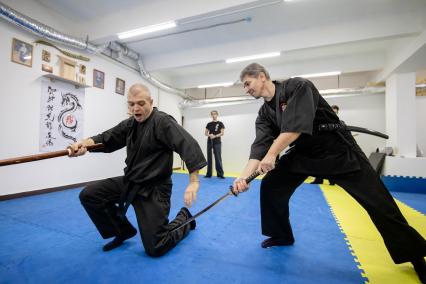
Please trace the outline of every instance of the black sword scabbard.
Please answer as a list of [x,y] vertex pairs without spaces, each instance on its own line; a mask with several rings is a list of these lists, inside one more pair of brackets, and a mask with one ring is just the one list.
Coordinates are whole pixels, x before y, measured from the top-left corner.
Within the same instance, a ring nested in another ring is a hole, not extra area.
[[365,128],[354,126],[348,126],[347,124],[346,129],[350,131],[362,133],[371,135],[379,137],[386,139],[389,139],[389,136],[385,134],[378,131],[372,130]]

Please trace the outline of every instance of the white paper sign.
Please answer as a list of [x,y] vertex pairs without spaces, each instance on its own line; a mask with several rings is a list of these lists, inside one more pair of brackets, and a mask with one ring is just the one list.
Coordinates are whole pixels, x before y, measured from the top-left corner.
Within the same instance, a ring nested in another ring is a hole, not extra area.
[[82,139],[83,138],[84,112],[84,89],[80,88],[76,88],[71,84],[59,81],[43,80],[41,92],[40,131],[40,151],[45,152],[60,150],[64,150],[69,145]]

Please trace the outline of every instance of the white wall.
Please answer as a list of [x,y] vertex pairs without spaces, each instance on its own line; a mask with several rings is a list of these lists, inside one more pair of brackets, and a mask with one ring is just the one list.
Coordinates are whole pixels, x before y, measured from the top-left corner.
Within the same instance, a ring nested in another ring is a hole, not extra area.
[[[42,45],[34,45],[33,62],[32,68],[11,62],[11,44],[14,37],[29,43],[35,42],[36,38],[29,34],[4,21],[0,20],[0,62],[1,70],[0,83],[1,87],[0,98],[0,160],[8,158],[39,153],[39,136],[41,77],[44,73],[41,69],[41,53],[42,49],[50,51],[54,73],[58,74],[59,68],[57,61],[58,50]],[[88,154],[83,157],[70,159],[66,157],[4,167],[0,168],[0,195],[54,187],[101,179],[122,174],[124,166],[125,151],[123,149],[112,154]],[[67,50],[90,57],[90,62],[86,62],[86,80],[88,85],[92,85],[92,74],[94,68],[105,72],[105,90],[92,87],[85,89],[85,115],[84,136],[91,136],[112,127],[127,117],[126,96],[122,96],[115,93],[115,81],[116,77],[126,80],[126,93],[130,85],[137,82],[146,83],[150,89],[154,100],[154,104],[162,110],[171,114],[179,121],[181,116],[178,103],[181,99],[175,95],[164,92],[145,82],[137,72],[106,58],[66,48]],[[175,161],[175,165],[179,166],[181,161]]]
[[424,155],[426,156],[426,96],[420,96],[416,97],[416,121],[417,129],[416,133],[417,137],[417,143],[418,147],[422,150]]
[[[175,119],[181,126],[182,122],[182,115],[181,111],[179,107],[179,103],[183,100],[180,97],[175,95],[173,96],[160,89],[157,89],[158,97],[157,101],[159,110],[166,112],[175,118]],[[173,166],[174,168],[178,168],[182,167],[182,161],[180,157],[177,153],[174,153],[174,157]]]
[[[384,167],[384,171],[387,175],[396,176],[400,176],[419,177],[426,178],[426,157],[419,157],[415,158],[405,157],[387,157]],[[416,141],[417,145],[424,155],[426,155],[426,96],[416,96]]]
[[[339,117],[348,125],[357,126],[381,132],[386,134],[385,115],[385,94],[373,94],[371,95],[360,95],[356,96],[326,99],[330,106],[334,104],[339,106]],[[384,148],[386,140],[379,137],[369,135],[361,133],[358,133],[354,138],[368,157],[371,152],[374,152],[378,148]],[[352,134],[356,134],[354,131]]]

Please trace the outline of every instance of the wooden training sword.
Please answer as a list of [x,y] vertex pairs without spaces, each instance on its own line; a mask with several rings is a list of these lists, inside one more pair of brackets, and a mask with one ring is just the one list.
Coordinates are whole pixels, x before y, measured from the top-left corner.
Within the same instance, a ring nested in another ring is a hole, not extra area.
[[[71,149],[67,148],[68,149],[57,151],[56,151],[40,154],[25,156],[13,158],[8,159],[0,160],[0,167],[3,166],[11,165],[29,162],[53,158],[57,157],[66,156],[70,154]],[[101,149],[105,146],[101,143],[100,143],[85,147],[90,151]]]

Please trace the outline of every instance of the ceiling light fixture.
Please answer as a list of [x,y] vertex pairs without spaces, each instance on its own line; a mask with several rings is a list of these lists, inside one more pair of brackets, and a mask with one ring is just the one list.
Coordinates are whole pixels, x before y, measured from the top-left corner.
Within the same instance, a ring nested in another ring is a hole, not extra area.
[[273,57],[280,56],[280,52],[269,52],[271,53],[267,53],[254,55],[249,56],[241,57],[226,59],[225,62],[228,63],[232,63],[236,62],[247,61],[257,59]]
[[120,39],[124,39],[137,36],[144,34],[155,32],[176,27],[176,22],[172,21],[162,23],[148,26],[128,31],[120,33],[117,34],[118,38]]
[[320,77],[333,76],[340,75],[341,73],[341,71],[330,71],[332,72],[328,72],[316,73],[308,74],[293,76],[291,78],[297,77],[310,78]]
[[233,85],[233,82],[226,82],[222,83],[209,84],[203,85],[199,85],[198,88],[203,88],[220,87],[228,87]]

